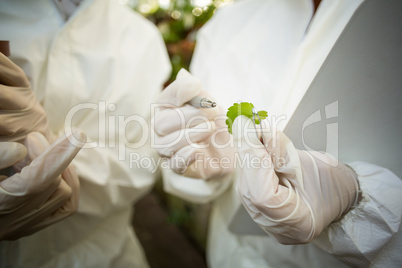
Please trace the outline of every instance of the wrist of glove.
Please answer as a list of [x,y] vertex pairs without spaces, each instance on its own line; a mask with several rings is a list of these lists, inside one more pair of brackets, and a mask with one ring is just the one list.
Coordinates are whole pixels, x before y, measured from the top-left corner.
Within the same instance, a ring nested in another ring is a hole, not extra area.
[[228,131],[225,123],[226,117],[222,108],[218,107],[208,109],[204,108],[197,108],[187,104],[191,99],[197,96],[209,97],[207,93],[203,91],[200,81],[183,69],[182,69],[173,83],[163,91],[158,100],[160,109],[156,112],[152,121],[155,133],[155,143],[158,153],[162,156],[169,158],[169,165],[174,172],[189,177],[207,179],[217,176],[221,176],[233,172],[234,149],[231,145],[232,138]]
[[238,146],[239,158],[248,157],[261,164],[247,165],[240,170],[236,187],[239,196],[250,215],[257,224],[281,243],[288,244],[308,243],[321,233],[329,224],[340,219],[357,201],[358,191],[357,175],[353,170],[330,155],[317,152],[300,151],[295,148],[290,140],[281,132],[264,132],[265,147],[253,132],[249,135],[244,130],[252,127],[252,122],[244,116],[235,120],[234,131],[235,142]]

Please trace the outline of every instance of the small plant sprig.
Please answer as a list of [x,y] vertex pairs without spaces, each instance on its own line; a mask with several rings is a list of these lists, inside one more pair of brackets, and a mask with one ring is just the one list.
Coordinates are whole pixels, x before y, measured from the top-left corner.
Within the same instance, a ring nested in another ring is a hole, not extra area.
[[[226,120],[226,125],[227,123],[229,133],[232,134],[232,125],[235,120],[238,116],[243,115],[251,119],[253,119],[253,114],[252,110],[255,106],[251,103],[246,102],[243,102],[239,103],[234,103],[233,106],[229,107],[226,116],[228,117]],[[258,111],[258,114],[261,120],[265,119],[268,115],[267,111]],[[257,116],[255,119],[255,124],[260,124],[260,123]]]

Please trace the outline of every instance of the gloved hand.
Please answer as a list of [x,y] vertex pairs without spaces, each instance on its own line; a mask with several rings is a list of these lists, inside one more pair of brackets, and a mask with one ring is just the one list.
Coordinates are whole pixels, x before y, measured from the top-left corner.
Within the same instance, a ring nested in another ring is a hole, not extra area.
[[45,136],[51,142],[51,133],[48,126],[47,119],[44,109],[42,107],[35,97],[30,87],[29,82],[23,71],[16,65],[6,57],[0,53],[0,141],[14,141],[23,142],[27,134],[34,131],[39,132]]
[[[82,147],[86,139],[85,135],[81,131],[76,131],[66,137],[62,137],[49,147],[47,141],[40,133],[30,133],[25,140],[26,147],[20,144],[9,142],[0,142],[1,170],[13,164],[17,170],[22,164],[16,165],[27,153],[26,159],[22,161],[25,166],[17,173],[9,177],[2,175],[0,179],[0,240],[12,240],[29,235],[46,227],[74,213],[78,209],[79,187],[79,180],[74,170],[69,164]],[[74,145],[67,139],[74,135],[76,141]]]
[[160,110],[156,112],[153,122],[154,130],[156,134],[155,144],[159,146],[157,149],[160,155],[170,157],[170,166],[174,172],[190,177],[206,179],[227,174],[233,171],[234,148],[230,146],[231,137],[227,130],[225,112],[219,106],[214,108],[196,108],[186,103],[197,96],[209,97],[207,93],[203,91],[200,81],[182,68],[178,74],[176,80],[163,91],[158,100],[160,106]]
[[246,158],[250,159],[239,172],[236,188],[238,194],[247,211],[256,223],[269,234],[275,237],[280,243],[291,244],[308,243],[321,233],[329,224],[340,219],[357,201],[359,187],[356,174],[353,170],[330,155],[317,152],[298,151],[283,133],[265,130],[263,134],[265,139],[266,149],[262,144],[260,140],[255,133],[252,121],[246,117],[240,116],[235,121],[233,127],[234,142],[237,146],[240,159]]

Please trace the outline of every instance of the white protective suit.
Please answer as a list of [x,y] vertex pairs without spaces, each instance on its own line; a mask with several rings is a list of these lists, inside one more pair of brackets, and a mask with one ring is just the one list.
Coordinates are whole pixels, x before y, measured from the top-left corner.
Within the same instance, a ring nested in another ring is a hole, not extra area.
[[[269,115],[285,115],[288,120],[296,108],[335,42],[362,0],[323,0],[313,18],[313,5],[311,0],[244,0],[222,9],[200,30],[190,72],[201,80],[205,89],[225,108],[240,100],[253,102],[257,109],[269,109]],[[358,205],[350,211],[338,222],[331,224],[319,238],[323,251],[312,243],[304,245],[281,245],[274,239],[267,236],[247,236],[235,235],[228,230],[228,226],[240,203],[233,187],[226,183],[219,183],[215,180],[198,180],[178,175],[168,169],[164,170],[165,190],[189,201],[204,203],[214,200],[209,230],[207,256],[210,267],[224,268],[241,267],[341,267],[355,266],[364,267],[370,266],[387,267],[391,258],[394,266],[401,266],[395,263],[400,253],[398,247],[401,243],[399,232],[401,220],[401,204],[399,196],[402,186],[401,180],[388,170],[368,163],[356,162],[350,164],[358,175],[362,199]],[[361,230],[373,230],[370,242]],[[385,179],[387,183],[382,184],[382,191],[377,191],[379,182]],[[279,130],[283,129],[287,123],[285,119],[278,126]]]
[[[130,152],[146,157],[154,157],[148,145],[141,146],[137,143],[146,132],[147,125],[140,118],[150,118],[150,106],[168,77],[171,68],[163,41],[155,26],[126,6],[114,0],[84,1],[68,21],[64,22],[63,17],[52,0],[26,1],[11,1],[0,2],[0,37],[10,41],[11,59],[26,72],[38,100],[44,105],[52,131],[57,135],[64,133],[65,121],[70,109],[84,103],[84,107],[72,116],[72,123],[65,126],[83,129],[87,134],[89,142],[99,142],[95,147],[81,150],[74,161],[81,185],[80,203],[76,214],[31,236],[14,241],[0,242],[0,267],[147,267],[147,262],[130,224],[133,203],[149,191],[154,182],[155,176],[152,171],[135,164],[130,166]],[[138,150],[118,146],[128,139],[132,147],[139,145]],[[134,115],[130,124],[127,117]]]

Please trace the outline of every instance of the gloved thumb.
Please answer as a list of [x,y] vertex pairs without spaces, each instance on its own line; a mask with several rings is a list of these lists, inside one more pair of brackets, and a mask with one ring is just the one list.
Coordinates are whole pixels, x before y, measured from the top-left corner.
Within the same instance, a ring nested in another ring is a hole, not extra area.
[[187,71],[185,69],[181,69],[178,74],[176,80],[172,83],[164,90],[162,92],[158,100],[158,103],[165,106],[173,106],[180,107],[185,103],[189,101],[200,93],[202,89],[202,86],[200,80],[193,76]]
[[[288,190],[291,188],[290,184],[287,180],[283,180],[281,185],[278,177],[275,171],[275,164],[272,160],[273,156],[266,147],[261,142],[254,127],[252,120],[244,116],[240,116],[235,119],[233,127],[234,142],[238,149],[238,162],[236,163],[238,167],[238,179],[236,183],[236,190],[242,202],[248,210],[258,211],[258,215],[253,217],[258,224],[265,222],[268,218],[270,222],[277,222],[291,213],[294,209],[294,192]],[[271,139],[266,139],[268,143]]]
[[[50,184],[55,184],[55,180],[67,167],[84,145],[86,140],[86,135],[82,132],[78,130],[58,139],[41,154],[37,157],[27,166],[23,168],[19,174],[15,174],[12,179],[8,179],[1,182],[1,187],[11,195],[20,195],[25,193],[47,188]],[[71,143],[72,137],[73,135],[75,143]],[[34,180],[27,178],[35,178]],[[60,181],[58,181],[57,186]]]
[[261,152],[265,154],[266,152],[265,148],[261,140],[260,141],[258,130],[254,128],[253,121],[247,117],[242,115],[236,118],[232,126],[234,144],[238,149],[239,152],[247,152],[251,153],[251,152],[255,153],[255,149],[262,150]]
[[252,199],[250,203],[259,203],[266,199],[268,190],[268,192],[278,188],[278,179],[275,174],[270,156],[258,137],[252,121],[245,116],[238,116],[234,121],[232,130],[234,138],[234,143],[237,148],[238,159],[241,161],[238,165],[238,173],[240,174],[237,186],[239,195],[242,196],[247,196]]

